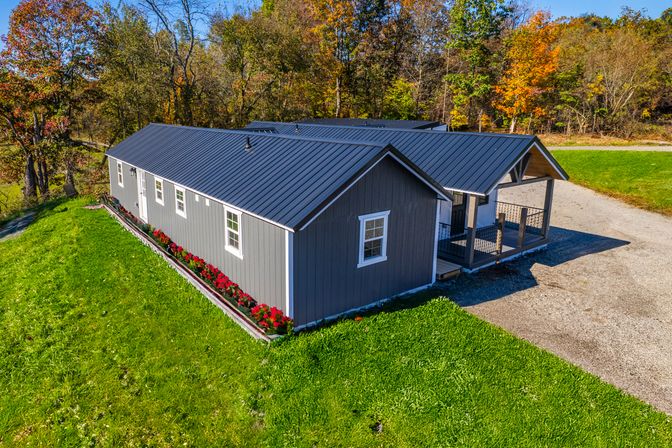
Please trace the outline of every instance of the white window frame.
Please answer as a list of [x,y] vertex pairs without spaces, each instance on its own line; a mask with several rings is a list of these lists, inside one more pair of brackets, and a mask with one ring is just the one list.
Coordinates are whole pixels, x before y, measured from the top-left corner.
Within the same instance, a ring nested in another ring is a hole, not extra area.
[[[242,260],[243,259],[242,244],[242,212],[239,210],[230,207],[224,206],[225,212],[225,250],[234,255]],[[228,225],[228,213],[230,213],[237,216],[238,226],[238,231],[236,232],[230,229]],[[238,237],[238,248],[229,245],[229,232],[237,233]]]
[[[165,203],[165,192],[164,183],[163,179],[156,177],[154,178],[154,182],[155,198],[156,202],[163,206]],[[159,189],[157,189],[157,184],[160,184],[160,190],[161,196],[159,199]]]
[[[388,225],[390,210],[359,216],[360,227],[359,244],[359,248],[358,252],[359,256],[357,267],[359,268],[386,261],[387,259]],[[364,248],[365,242],[375,239],[381,239],[379,237],[368,240],[365,239],[365,234],[366,222],[377,219],[384,219],[381,251],[381,255],[376,257],[371,258],[364,260]]]
[[121,161],[117,161],[116,163],[117,167],[117,180],[118,184],[120,187],[124,187],[123,176],[123,165]]
[[[186,205],[186,192],[185,188],[175,186],[175,209],[177,215],[184,217],[182,218],[187,218]],[[183,211],[179,210],[178,205],[179,201],[177,195],[180,191],[183,195]]]

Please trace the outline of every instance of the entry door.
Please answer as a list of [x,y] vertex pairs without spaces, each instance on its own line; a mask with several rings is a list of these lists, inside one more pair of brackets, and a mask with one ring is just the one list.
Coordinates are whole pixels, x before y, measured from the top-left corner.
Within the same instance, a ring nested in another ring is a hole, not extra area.
[[455,192],[453,194],[453,198],[451,216],[451,236],[454,236],[463,234],[465,230],[466,204],[465,198],[464,194]]
[[145,222],[147,222],[147,203],[146,184],[145,171],[137,169],[138,193],[138,200],[139,214],[141,219]]

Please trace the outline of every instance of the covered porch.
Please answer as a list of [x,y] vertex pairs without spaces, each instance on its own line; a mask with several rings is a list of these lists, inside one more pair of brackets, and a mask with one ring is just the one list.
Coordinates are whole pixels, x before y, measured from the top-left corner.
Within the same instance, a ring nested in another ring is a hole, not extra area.
[[[537,145],[529,148],[503,176],[500,181],[487,190],[487,194],[479,193],[452,192],[453,201],[446,205],[450,212],[440,214],[437,239],[437,258],[462,266],[464,270],[472,270],[481,268],[544,246],[548,243],[553,195],[554,180],[567,178]],[[500,192],[505,189],[514,188],[523,188],[534,183],[544,183],[545,188],[542,206],[539,200],[536,205],[515,203],[501,200]]]

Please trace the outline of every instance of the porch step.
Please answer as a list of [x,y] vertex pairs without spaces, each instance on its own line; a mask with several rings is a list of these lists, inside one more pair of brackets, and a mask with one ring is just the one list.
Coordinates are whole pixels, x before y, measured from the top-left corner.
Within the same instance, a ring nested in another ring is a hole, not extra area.
[[437,261],[437,274],[436,276],[438,281],[445,280],[458,276],[461,272],[462,268],[460,265],[446,261],[442,259],[438,258]]

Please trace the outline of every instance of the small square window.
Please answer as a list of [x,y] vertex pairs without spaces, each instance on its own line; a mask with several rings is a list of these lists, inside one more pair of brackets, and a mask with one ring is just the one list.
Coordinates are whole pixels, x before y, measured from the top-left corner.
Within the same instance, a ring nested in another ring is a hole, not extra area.
[[200,201],[199,196],[198,194],[195,194],[194,197],[195,202],[199,202]]
[[386,247],[387,249],[387,232],[389,211],[360,216],[360,240],[358,268],[387,260]]

